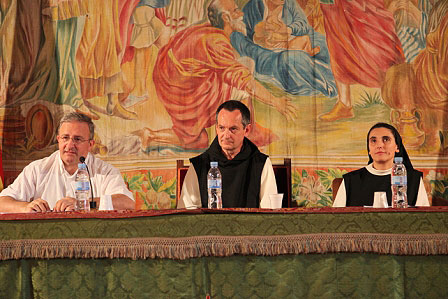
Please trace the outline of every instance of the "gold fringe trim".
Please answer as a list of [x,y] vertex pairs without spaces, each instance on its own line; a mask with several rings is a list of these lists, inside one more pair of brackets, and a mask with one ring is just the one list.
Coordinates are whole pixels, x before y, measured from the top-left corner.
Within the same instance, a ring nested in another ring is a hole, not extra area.
[[28,258],[50,259],[55,258],[113,258],[146,259],[163,258],[184,260],[184,259],[208,256],[222,257],[236,255],[272,256],[290,254],[358,253],[369,253],[399,255],[448,255],[448,234],[408,234],[404,235],[390,234],[355,233],[327,233],[323,234],[289,235],[281,236],[202,236],[179,238],[79,239],[50,239],[4,240],[0,241],[0,260],[6,260]]

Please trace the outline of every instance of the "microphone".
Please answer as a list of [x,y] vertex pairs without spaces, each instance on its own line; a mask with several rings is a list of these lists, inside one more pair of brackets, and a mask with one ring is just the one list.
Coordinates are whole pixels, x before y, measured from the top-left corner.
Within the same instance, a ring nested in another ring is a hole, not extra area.
[[87,165],[85,162],[85,157],[83,156],[82,155],[79,159],[80,162],[84,164],[85,164],[86,168],[89,178],[90,187],[91,191],[91,196],[90,207],[91,209],[95,209],[96,207],[96,202],[92,199],[94,199],[93,184],[92,186],[91,178],[88,166]]

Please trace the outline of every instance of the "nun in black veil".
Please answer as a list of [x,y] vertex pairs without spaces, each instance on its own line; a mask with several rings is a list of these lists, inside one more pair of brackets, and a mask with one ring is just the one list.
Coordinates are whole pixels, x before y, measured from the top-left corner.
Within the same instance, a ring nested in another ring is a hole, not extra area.
[[373,206],[374,192],[381,191],[386,192],[389,206],[391,206],[391,200],[392,196],[391,187],[391,172],[395,157],[403,157],[403,163],[406,167],[407,173],[407,197],[409,206],[429,206],[429,200],[423,182],[423,173],[414,169],[404,146],[400,135],[396,129],[391,125],[386,123],[376,123],[369,131],[367,135],[367,147],[369,158],[368,165],[360,169],[348,173],[343,176],[343,180],[333,203],[333,207],[358,206]]

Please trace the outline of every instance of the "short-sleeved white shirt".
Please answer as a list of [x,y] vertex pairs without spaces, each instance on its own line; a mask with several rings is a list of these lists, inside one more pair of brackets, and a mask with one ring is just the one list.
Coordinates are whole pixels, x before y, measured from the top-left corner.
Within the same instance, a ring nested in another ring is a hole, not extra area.
[[[75,179],[77,171],[72,175],[67,172],[60,157],[59,151],[56,151],[48,157],[38,160],[32,162],[24,168],[15,181],[1,192],[0,196],[8,196],[20,201],[30,202],[34,199],[41,198],[47,202],[52,210],[57,201],[65,197],[75,197]],[[133,200],[133,194],[128,190],[118,169],[89,153],[85,162],[89,168],[94,197],[100,197],[109,195],[120,194],[126,195]],[[103,206],[100,203],[100,209],[108,209]]]

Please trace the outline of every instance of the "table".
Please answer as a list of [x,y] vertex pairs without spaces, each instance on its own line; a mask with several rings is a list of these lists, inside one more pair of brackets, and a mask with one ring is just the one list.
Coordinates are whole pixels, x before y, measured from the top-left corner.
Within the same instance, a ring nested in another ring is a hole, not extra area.
[[340,208],[290,209],[268,210],[261,209],[183,210],[79,213],[0,214],[0,298],[161,298],[204,298],[208,294],[215,298],[238,297],[244,298],[279,297],[301,298],[306,297],[329,298],[366,297],[397,298],[448,298],[448,207],[429,207],[402,210],[390,209]]

